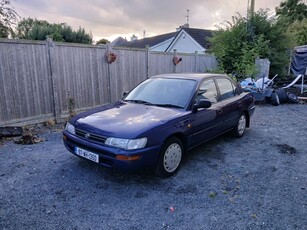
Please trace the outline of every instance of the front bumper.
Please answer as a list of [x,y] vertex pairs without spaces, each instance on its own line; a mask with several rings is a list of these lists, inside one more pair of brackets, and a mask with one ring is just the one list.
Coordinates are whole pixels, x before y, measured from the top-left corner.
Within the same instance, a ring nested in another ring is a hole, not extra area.
[[[125,150],[108,146],[101,144],[92,142],[71,134],[66,131],[63,131],[63,141],[65,146],[70,152],[79,157],[75,152],[75,148],[78,147],[91,152],[99,155],[99,164],[107,167],[125,171],[133,171],[141,169],[149,169],[154,167],[157,163],[159,155],[160,146],[153,146],[141,149],[135,150]],[[131,159],[137,158],[137,160],[126,160],[118,159],[117,156],[122,156],[131,157]],[[81,157],[82,158],[88,160],[85,158]]]

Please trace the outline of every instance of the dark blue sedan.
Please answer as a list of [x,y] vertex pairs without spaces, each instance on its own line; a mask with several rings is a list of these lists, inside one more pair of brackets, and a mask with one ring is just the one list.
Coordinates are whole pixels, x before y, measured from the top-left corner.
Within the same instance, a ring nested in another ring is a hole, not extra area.
[[63,134],[64,144],[69,151],[78,156],[108,167],[132,171],[143,168],[153,169],[158,176],[165,177],[175,174],[178,170],[184,153],[188,150],[223,133],[232,130],[235,136],[242,137],[246,129],[250,124],[250,118],[254,111],[254,98],[251,93],[245,92],[227,76],[218,74],[167,74],[154,76],[144,81],[134,88],[119,101],[113,104],[104,105],[80,114],[74,117],[67,123]]

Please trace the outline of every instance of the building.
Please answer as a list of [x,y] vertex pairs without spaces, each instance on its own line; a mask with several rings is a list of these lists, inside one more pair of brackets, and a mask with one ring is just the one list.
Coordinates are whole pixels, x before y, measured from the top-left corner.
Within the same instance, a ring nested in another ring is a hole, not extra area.
[[211,44],[208,38],[212,37],[213,31],[209,30],[194,28],[189,28],[188,23],[187,25],[182,26],[175,32],[168,33],[146,38],[141,39],[137,39],[135,35],[130,42],[127,41],[123,43],[123,39],[118,39],[122,42],[117,44],[115,39],[111,44],[114,46],[118,46],[134,48],[146,48],[147,45],[151,51],[171,52],[175,49],[181,53],[195,53],[196,51],[199,53],[205,53],[210,47]]

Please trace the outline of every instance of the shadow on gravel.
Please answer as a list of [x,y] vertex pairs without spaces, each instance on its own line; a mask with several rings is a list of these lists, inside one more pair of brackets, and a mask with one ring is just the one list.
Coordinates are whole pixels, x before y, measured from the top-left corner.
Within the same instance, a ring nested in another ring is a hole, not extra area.
[[238,139],[234,138],[231,133],[226,133],[209,141],[204,143],[201,145],[187,152],[184,158],[182,163],[182,167],[188,167],[189,164],[194,161],[207,163],[208,168],[209,167],[214,168],[219,164],[223,164],[225,161],[226,154],[224,150],[223,145],[229,142],[232,142]]
[[72,160],[78,161],[78,166],[75,167],[81,167],[82,169],[91,173],[91,176],[94,176],[97,181],[105,180],[112,184],[129,185],[145,184],[150,185],[157,185],[161,179],[155,176],[152,171],[148,170],[145,170],[133,172],[127,172],[119,171],[114,169],[106,168],[95,163],[90,162],[82,159],[74,159]]
[[297,153],[297,150],[293,147],[289,145],[285,144],[273,144],[273,146],[278,147],[276,148],[280,151],[279,152],[283,154],[294,155]]

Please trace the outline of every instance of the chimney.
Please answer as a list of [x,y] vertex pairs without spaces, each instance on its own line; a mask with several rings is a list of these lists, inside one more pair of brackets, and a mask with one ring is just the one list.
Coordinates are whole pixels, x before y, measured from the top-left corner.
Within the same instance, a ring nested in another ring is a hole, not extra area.
[[134,33],[131,38],[131,40],[132,42],[138,40],[138,38]]
[[176,28],[176,31],[180,31],[178,30],[185,28],[189,28],[189,24],[187,23],[181,26],[178,27],[180,28]]

